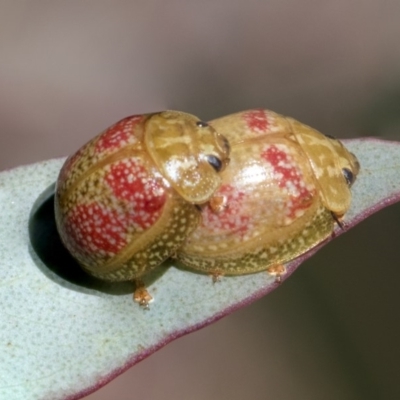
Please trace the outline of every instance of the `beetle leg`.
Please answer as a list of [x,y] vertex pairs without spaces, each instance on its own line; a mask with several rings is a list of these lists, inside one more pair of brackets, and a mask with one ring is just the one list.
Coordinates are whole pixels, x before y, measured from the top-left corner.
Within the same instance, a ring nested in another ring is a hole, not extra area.
[[147,311],[149,308],[149,304],[154,300],[147,290],[144,284],[141,280],[136,279],[134,281],[136,289],[135,290],[133,296],[134,301],[136,302]]
[[284,276],[287,272],[285,265],[281,264],[277,264],[279,265],[273,265],[268,267],[266,270],[268,274],[275,277],[276,278],[275,281],[277,283],[281,283],[282,281],[282,276]]
[[226,209],[227,205],[227,197],[223,195],[214,195],[209,201],[209,205],[211,209],[214,213],[219,213]]
[[218,282],[222,282],[221,281],[223,274],[220,272],[216,271],[214,272],[210,275],[212,278],[213,285],[214,284]]

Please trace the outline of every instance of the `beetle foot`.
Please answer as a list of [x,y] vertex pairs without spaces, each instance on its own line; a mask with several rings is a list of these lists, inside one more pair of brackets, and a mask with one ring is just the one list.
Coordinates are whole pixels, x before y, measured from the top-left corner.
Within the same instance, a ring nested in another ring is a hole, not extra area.
[[146,310],[149,310],[150,306],[149,308],[150,303],[154,300],[146,288],[143,282],[139,280],[135,280],[136,288],[134,292],[133,297],[134,301],[136,302],[142,307]]
[[279,265],[274,265],[267,268],[266,270],[268,274],[275,277],[275,282],[277,283],[281,283],[282,281],[282,276],[284,276],[287,272],[285,265],[281,264],[277,264]]
[[219,272],[215,272],[211,274],[213,284],[220,282],[221,282],[223,274]]

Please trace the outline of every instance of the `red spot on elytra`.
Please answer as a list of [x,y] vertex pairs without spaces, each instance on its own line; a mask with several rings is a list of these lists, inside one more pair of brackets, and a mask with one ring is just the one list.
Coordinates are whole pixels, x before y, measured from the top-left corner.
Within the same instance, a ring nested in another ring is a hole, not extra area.
[[231,185],[222,185],[216,194],[218,196],[223,196],[226,200],[226,206],[221,211],[217,212],[213,211],[211,207],[209,206],[205,208],[202,214],[202,224],[210,230],[214,232],[235,232],[243,235],[248,230],[249,216],[244,211],[243,207],[246,196],[245,193],[236,189]]
[[286,189],[291,197],[291,204],[288,215],[289,217],[294,218],[297,210],[303,210],[308,208],[312,204],[313,196],[313,192],[307,189],[305,185],[304,185],[302,172],[295,165],[290,155],[286,152],[273,145],[271,145],[261,153],[261,157],[272,165],[274,172],[280,175],[278,183],[279,187]]
[[105,131],[101,136],[96,144],[96,151],[102,152],[109,150],[115,150],[125,145],[134,132],[134,129],[138,123],[142,121],[143,117],[144,116],[138,115],[125,118],[116,123]]
[[265,132],[267,129],[269,124],[265,110],[260,109],[258,110],[252,110],[245,112],[243,116],[247,125],[251,130],[256,132],[259,133]]
[[126,244],[126,234],[127,228],[125,219],[114,210],[106,208],[96,202],[88,204],[82,204],[78,205],[72,209],[66,220],[66,231],[78,247],[82,253],[92,253],[105,252],[113,254],[117,254]]
[[105,177],[105,181],[111,189],[115,197],[120,200],[124,200],[129,207],[127,218],[142,229],[148,228],[155,223],[160,216],[167,198],[165,189],[158,180],[155,179],[146,169],[139,159],[126,159],[112,165],[110,171]]

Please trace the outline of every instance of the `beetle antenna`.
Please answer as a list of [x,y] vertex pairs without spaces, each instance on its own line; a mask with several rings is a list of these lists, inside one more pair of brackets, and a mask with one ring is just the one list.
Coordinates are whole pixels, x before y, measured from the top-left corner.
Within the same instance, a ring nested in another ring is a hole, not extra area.
[[345,225],[343,223],[339,218],[334,212],[331,212],[331,214],[334,220],[337,224],[341,230],[344,230],[345,229]]

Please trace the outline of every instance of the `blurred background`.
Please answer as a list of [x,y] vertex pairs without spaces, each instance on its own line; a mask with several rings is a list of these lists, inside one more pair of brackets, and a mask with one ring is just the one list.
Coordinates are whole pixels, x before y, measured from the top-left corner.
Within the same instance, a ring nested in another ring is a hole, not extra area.
[[[295,0],[133,1],[129,0],[44,1],[15,0],[0,3],[0,170],[69,154],[110,124],[127,115],[169,109],[183,110],[197,115],[205,120],[249,108],[262,107],[292,116],[326,133],[340,137],[376,136],[400,141],[400,0],[343,0],[329,1]],[[400,325],[399,310],[400,206],[393,206],[377,214],[331,243],[305,264],[281,287],[270,295],[206,328],[175,341],[135,366],[86,399],[180,399],[203,400],[280,399],[368,400],[400,398]]]

